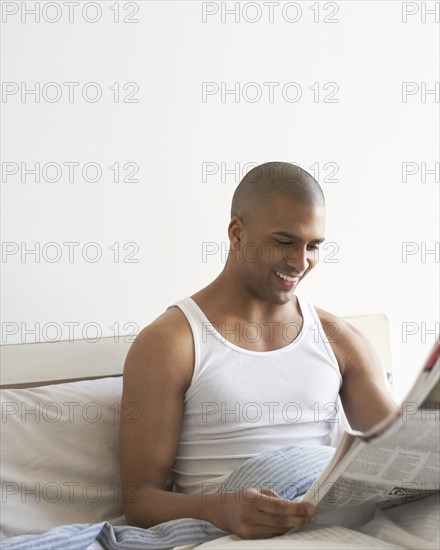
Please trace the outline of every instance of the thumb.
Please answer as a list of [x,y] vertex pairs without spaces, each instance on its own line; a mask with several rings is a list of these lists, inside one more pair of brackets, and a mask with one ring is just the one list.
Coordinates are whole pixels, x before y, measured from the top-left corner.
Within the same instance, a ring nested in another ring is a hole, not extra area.
[[274,498],[281,499],[280,495],[278,495],[278,493],[272,489],[268,487],[264,487],[260,489],[261,494]]

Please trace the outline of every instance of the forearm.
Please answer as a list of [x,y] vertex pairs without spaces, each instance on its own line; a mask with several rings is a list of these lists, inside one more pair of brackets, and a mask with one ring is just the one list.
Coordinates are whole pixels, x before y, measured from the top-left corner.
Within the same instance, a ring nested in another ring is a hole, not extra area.
[[218,525],[219,501],[219,495],[215,494],[200,494],[188,495],[180,493],[167,491],[161,489],[157,487],[142,487],[129,496],[126,496],[124,503],[124,510],[128,524],[140,527],[147,528],[169,520],[184,518],[191,518],[209,521]]
[[356,430],[365,431],[371,428],[388,416],[391,413],[397,412],[398,407],[389,394],[373,383],[368,381],[363,384],[362,391],[356,393],[345,391],[341,391],[341,397],[344,408],[351,427]]
[[291,502],[280,498],[271,488],[247,488],[242,491],[225,493],[186,495],[178,493],[168,492],[155,486],[138,490],[136,502],[126,503],[125,510],[128,523],[135,526],[146,528],[174,519],[185,518],[190,518],[208,521],[227,532],[235,534],[242,538],[265,538],[281,534],[294,527],[316,522],[314,506],[304,503]]

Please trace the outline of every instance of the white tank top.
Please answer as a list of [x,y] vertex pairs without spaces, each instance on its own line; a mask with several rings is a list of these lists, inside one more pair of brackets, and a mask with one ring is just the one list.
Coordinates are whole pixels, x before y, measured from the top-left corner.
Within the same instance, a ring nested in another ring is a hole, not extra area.
[[[303,318],[303,326],[296,339],[282,348],[265,352],[247,350],[231,342],[216,330],[193,299],[188,296],[169,307],[178,306],[188,319],[194,337],[195,363],[191,384],[185,394],[183,417],[179,443],[171,474],[175,491],[188,494],[201,493],[206,484],[220,483],[246,460],[266,451],[293,445],[314,446],[329,444],[332,428],[337,421],[338,395],[342,380],[337,361],[313,305],[303,296],[296,294]],[[243,330],[236,334],[236,342],[247,335]],[[229,340],[235,336],[228,333]]]

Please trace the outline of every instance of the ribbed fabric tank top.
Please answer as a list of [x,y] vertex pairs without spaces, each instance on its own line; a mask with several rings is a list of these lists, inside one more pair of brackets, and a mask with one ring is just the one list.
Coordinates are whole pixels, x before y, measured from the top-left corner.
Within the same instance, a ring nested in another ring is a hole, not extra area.
[[[296,294],[303,319],[302,329],[295,339],[282,348],[265,352],[251,351],[234,344],[217,331],[194,300],[188,296],[168,307],[178,306],[188,319],[194,337],[195,363],[191,384],[185,394],[181,434],[171,475],[176,491],[188,494],[201,493],[208,484],[220,483],[246,460],[266,451],[292,445],[313,446],[329,444],[332,427],[337,420],[338,396],[342,380],[335,355],[327,339],[313,304],[301,295]],[[238,343],[244,336],[243,332],[236,335]]]

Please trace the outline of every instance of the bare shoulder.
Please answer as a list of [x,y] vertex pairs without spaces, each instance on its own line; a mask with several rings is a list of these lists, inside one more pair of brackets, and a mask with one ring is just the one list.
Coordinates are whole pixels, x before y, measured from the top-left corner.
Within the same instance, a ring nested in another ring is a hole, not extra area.
[[331,332],[333,336],[340,336],[341,344],[345,345],[356,344],[365,337],[362,332],[361,332],[351,324],[344,319],[333,314],[316,306],[314,306],[326,334]]
[[[120,427],[120,459],[122,484],[133,483],[139,487],[148,486],[166,490],[170,471],[176,456],[183,415],[185,393],[190,384],[193,366],[193,345],[191,328],[182,311],[176,307],[171,307],[146,327],[142,329],[129,349],[124,367],[121,410],[131,413],[130,419],[121,418]],[[139,525],[145,525],[142,503],[136,498],[124,503],[124,511],[129,521],[135,521]]]
[[331,313],[315,306],[316,311],[328,340],[334,351],[340,365],[341,373],[343,376],[347,369],[364,368],[369,364],[374,371],[380,368],[380,360],[374,347],[364,334],[346,320]]
[[177,307],[171,307],[139,332],[129,350],[124,367],[124,378],[133,374],[137,377],[150,375],[160,370],[162,376],[170,376],[184,386],[186,390],[189,385],[192,375],[194,363],[194,346],[191,328],[183,312]]
[[333,339],[332,347],[339,362],[343,383],[340,390],[340,395],[345,413],[352,428],[358,430],[367,430],[396,410],[396,405],[388,393],[385,378],[385,372],[379,356],[374,347],[364,334],[348,322],[319,308],[315,308],[329,342]]

